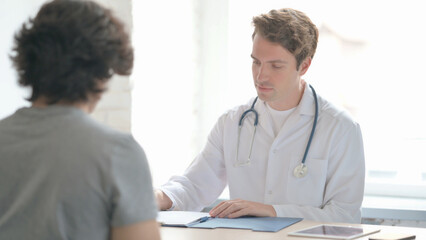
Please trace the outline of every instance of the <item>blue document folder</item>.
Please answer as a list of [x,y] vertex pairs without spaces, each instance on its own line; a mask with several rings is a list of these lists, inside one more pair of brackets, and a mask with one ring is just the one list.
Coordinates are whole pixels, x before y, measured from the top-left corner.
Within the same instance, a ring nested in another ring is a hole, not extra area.
[[184,227],[195,228],[209,228],[207,229],[219,228],[250,229],[254,231],[276,232],[302,220],[302,218],[273,217],[243,217],[231,219],[225,218],[211,218],[208,213],[184,211],[160,211],[156,220],[164,226]]
[[193,224],[188,227],[195,228],[207,228],[211,229],[216,228],[222,228],[245,229],[250,229],[254,231],[272,232],[276,232],[280,230],[296,223],[304,219],[301,218],[297,218],[275,217],[242,217],[238,218],[231,219],[225,218],[209,218],[209,219],[199,223]]

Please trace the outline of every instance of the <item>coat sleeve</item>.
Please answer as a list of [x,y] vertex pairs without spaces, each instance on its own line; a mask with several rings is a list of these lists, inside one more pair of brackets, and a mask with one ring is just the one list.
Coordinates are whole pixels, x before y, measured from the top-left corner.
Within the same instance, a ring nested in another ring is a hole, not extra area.
[[219,196],[225,188],[227,180],[224,162],[223,145],[223,135],[224,123],[226,115],[223,115],[218,121],[210,133],[206,146],[186,170],[182,176],[174,176],[165,184],[160,188],[173,202],[172,210],[200,211],[205,207],[211,205]]
[[327,177],[324,195],[323,205],[319,207],[307,206],[302,206],[293,204],[273,205],[278,217],[301,217],[311,220],[329,222],[337,222],[360,223],[361,219],[361,212],[360,210],[364,193],[365,171],[365,164],[363,144],[361,132],[359,125],[355,123],[339,138],[333,141],[334,146],[331,151],[327,173]]

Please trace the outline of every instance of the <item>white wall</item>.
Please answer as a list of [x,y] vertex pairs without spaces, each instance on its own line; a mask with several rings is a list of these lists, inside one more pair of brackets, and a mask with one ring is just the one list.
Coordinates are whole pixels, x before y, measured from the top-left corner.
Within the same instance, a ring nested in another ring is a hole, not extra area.
[[[0,10],[0,28],[2,31],[0,39],[0,72],[2,76],[0,79],[0,119],[12,114],[17,109],[23,106],[29,106],[29,103],[24,98],[29,96],[29,91],[18,86],[16,73],[8,56],[11,52],[14,34],[30,16],[34,17],[40,7],[45,1],[41,0],[13,0],[9,1],[3,1]],[[129,77],[115,77],[110,81],[109,90],[103,97],[93,115],[97,119],[117,129],[130,132],[131,108],[131,85]],[[130,31],[132,27],[131,0],[97,0],[106,7],[112,8],[114,12],[126,25]]]
[[13,113],[17,108],[29,104],[23,99],[28,95],[27,91],[18,87],[15,72],[12,68],[12,64],[8,56],[11,52],[13,41],[13,35],[26,19],[31,15],[35,14],[39,6],[44,1],[38,0],[19,0],[15,1],[4,1],[2,7],[0,10],[0,28],[2,31],[0,39],[0,72],[2,76],[0,79],[0,118],[2,118]]
[[194,21],[192,0],[142,1],[135,0],[133,8],[134,20],[134,37],[136,59],[134,73],[131,77],[134,81],[132,130],[136,139],[144,149],[151,167],[154,185],[158,186],[166,182],[171,175],[181,174],[195,156],[192,146],[198,142],[194,140],[192,133],[197,129],[194,107],[199,104],[195,99],[194,93],[197,86],[193,69],[198,64],[194,47],[197,43],[197,37],[193,35],[193,25],[198,21]]

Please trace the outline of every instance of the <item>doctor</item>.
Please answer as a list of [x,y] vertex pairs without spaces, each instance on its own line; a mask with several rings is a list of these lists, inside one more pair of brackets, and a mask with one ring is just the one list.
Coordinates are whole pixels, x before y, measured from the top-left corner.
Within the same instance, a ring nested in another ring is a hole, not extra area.
[[213,203],[228,184],[231,200],[222,202],[210,211],[211,216],[233,218],[246,215],[289,217],[302,217],[309,220],[359,223],[361,218],[360,209],[363,197],[365,172],[363,143],[360,127],[349,115],[315,93],[314,88],[301,78],[309,69],[316,49],[318,38],[318,29],[304,13],[291,9],[279,9],[253,18],[254,31],[251,57],[253,61],[252,70],[254,83],[258,96],[247,103],[231,110],[222,115],[210,133],[206,146],[182,176],[174,176],[155,193],[160,210],[184,210],[199,211]]

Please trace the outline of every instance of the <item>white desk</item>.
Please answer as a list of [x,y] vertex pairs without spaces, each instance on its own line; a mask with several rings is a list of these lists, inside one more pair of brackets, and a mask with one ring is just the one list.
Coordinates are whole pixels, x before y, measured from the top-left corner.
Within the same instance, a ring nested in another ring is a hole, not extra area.
[[[162,240],[236,240],[240,239],[245,240],[282,240],[286,239],[293,240],[311,239],[309,240],[318,239],[319,238],[312,238],[292,237],[287,235],[287,233],[323,223],[320,222],[308,221],[304,220],[300,222],[274,233],[266,232],[255,232],[250,230],[230,229],[205,229],[187,228],[165,227],[161,227]],[[382,233],[407,233],[416,235],[416,240],[426,240],[426,228],[419,228],[399,227],[375,225],[350,224],[338,223],[331,223],[337,225],[361,226],[371,228],[376,228],[380,229]],[[369,236],[365,236],[357,239],[368,240]]]

